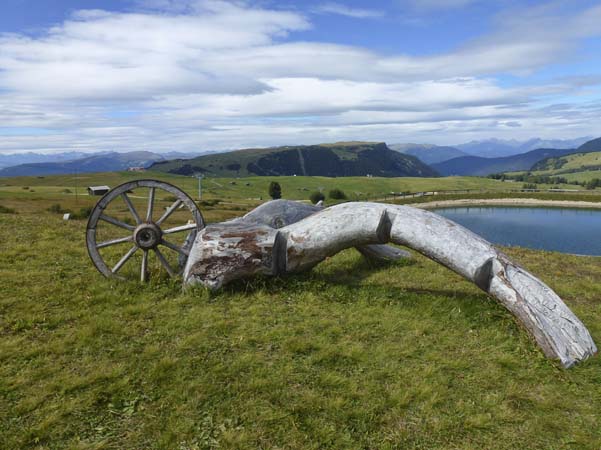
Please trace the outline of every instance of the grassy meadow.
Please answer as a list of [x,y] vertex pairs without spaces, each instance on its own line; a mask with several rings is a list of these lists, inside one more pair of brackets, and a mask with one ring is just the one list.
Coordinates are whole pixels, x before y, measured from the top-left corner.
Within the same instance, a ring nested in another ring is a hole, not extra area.
[[[201,289],[182,291],[179,281],[167,279],[158,267],[152,267],[153,281],[146,285],[104,279],[90,263],[85,247],[85,220],[63,221],[61,215],[47,210],[53,203],[76,212],[99,199],[81,195],[86,184],[116,185],[128,179],[153,177],[172,182],[196,196],[197,180],[168,175],[117,173],[61,177],[0,179],[0,339],[0,448],[5,449],[261,449],[451,449],[601,449],[601,360],[598,356],[568,371],[546,359],[509,313],[470,283],[419,254],[409,261],[371,266],[354,250],[344,251],[305,274],[235,283],[214,294]],[[588,327],[598,345],[601,341],[601,258],[510,248],[507,253],[555,289]],[[422,179],[339,179],[280,177],[284,198],[306,199],[311,190],[338,188],[377,197],[388,192],[506,187],[508,183],[476,178]],[[266,198],[268,178],[203,180],[203,198],[222,201],[200,206],[206,220],[212,222],[240,215]],[[132,199],[141,209],[145,198]],[[159,198],[160,205],[167,206],[170,200]]]
[[569,182],[574,182],[585,183],[591,180],[601,178],[601,152],[593,152],[589,153],[579,153],[571,154],[560,157],[545,159],[534,166],[533,170],[528,171],[506,172],[510,177],[528,174],[532,176],[545,176],[565,178]]
[[[202,200],[220,200],[216,205],[200,205],[204,215],[209,214],[209,220],[218,220],[239,215],[241,210],[246,210],[268,200],[268,186],[271,181],[277,181],[282,187],[283,198],[308,201],[310,194],[321,189],[326,196],[331,189],[338,188],[345,192],[349,200],[369,200],[406,202],[420,202],[429,199],[399,199],[390,193],[465,190],[481,190],[487,192],[467,194],[469,198],[479,195],[489,198],[497,196],[496,192],[504,197],[519,197],[523,194],[508,191],[521,189],[523,183],[507,182],[487,178],[471,177],[417,178],[342,177],[338,178],[316,177],[289,177],[206,178],[202,180]],[[87,196],[86,187],[92,185],[107,185],[111,187],[135,179],[153,178],[174,184],[198,200],[198,179],[191,177],[149,171],[140,173],[128,172],[97,173],[59,176],[0,178],[0,205],[32,213],[58,203],[66,209],[76,211],[82,207],[93,206],[99,198]],[[594,194],[600,194],[601,190],[591,192],[582,190],[577,193],[551,194],[554,198],[575,198],[587,195],[586,199],[595,200]],[[540,189],[561,188],[576,189],[573,185],[549,185],[539,184]],[[546,198],[547,193],[526,193],[530,197]],[[448,194],[451,198],[465,198],[466,194]]]

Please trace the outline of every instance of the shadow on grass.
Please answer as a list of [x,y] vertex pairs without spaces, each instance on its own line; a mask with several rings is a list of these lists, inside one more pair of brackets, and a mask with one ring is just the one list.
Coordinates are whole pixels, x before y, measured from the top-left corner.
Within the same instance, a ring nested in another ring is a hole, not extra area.
[[[325,268],[315,268],[307,272],[282,275],[277,277],[263,276],[259,275],[250,279],[233,281],[214,293],[209,293],[210,297],[221,299],[229,295],[250,295],[267,292],[271,294],[277,294],[287,291],[294,292],[303,291],[325,296],[339,302],[352,303],[358,298],[354,294],[358,288],[367,289],[369,297],[412,303],[416,297],[422,296],[457,300],[460,307],[466,306],[488,300],[492,302],[486,294],[465,289],[440,289],[424,287],[400,287],[372,280],[366,285],[365,280],[389,269],[415,266],[419,262],[414,258],[391,262],[375,261],[360,257],[350,261],[329,266]],[[336,288],[341,295],[332,295],[328,292],[328,288]]]
[[403,267],[416,265],[415,259],[405,259],[398,261],[376,261],[362,257],[356,258],[351,262],[344,264],[338,264],[334,267],[330,266],[325,270],[320,266],[323,262],[319,263],[315,268],[302,273],[290,273],[277,276],[256,275],[251,278],[233,281],[222,287],[216,294],[224,293],[231,294],[250,294],[265,290],[274,293],[289,289],[304,289],[311,290],[324,288],[322,284],[358,287],[364,280],[378,272],[393,267]]

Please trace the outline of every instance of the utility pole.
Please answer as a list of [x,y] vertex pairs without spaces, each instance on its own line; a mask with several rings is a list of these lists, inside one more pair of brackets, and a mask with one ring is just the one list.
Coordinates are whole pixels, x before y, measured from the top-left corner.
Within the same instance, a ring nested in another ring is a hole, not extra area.
[[78,182],[77,173],[77,169],[75,169],[75,203],[78,204]]
[[197,176],[198,180],[198,199],[199,201],[202,200],[202,186],[201,182],[202,178],[202,175],[199,175]]

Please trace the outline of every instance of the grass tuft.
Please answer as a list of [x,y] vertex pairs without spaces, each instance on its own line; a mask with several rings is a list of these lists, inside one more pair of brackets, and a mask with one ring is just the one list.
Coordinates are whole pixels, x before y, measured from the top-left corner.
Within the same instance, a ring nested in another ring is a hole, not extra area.
[[0,213],[3,214],[16,214],[16,210],[12,208],[6,207],[2,205],[0,205]]

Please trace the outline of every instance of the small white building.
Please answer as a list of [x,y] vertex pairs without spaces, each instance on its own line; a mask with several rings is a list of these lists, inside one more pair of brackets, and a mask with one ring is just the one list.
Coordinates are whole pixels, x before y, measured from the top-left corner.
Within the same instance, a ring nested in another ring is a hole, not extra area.
[[91,186],[87,187],[87,190],[89,195],[100,196],[105,194],[110,191],[110,187],[105,185],[101,186]]

